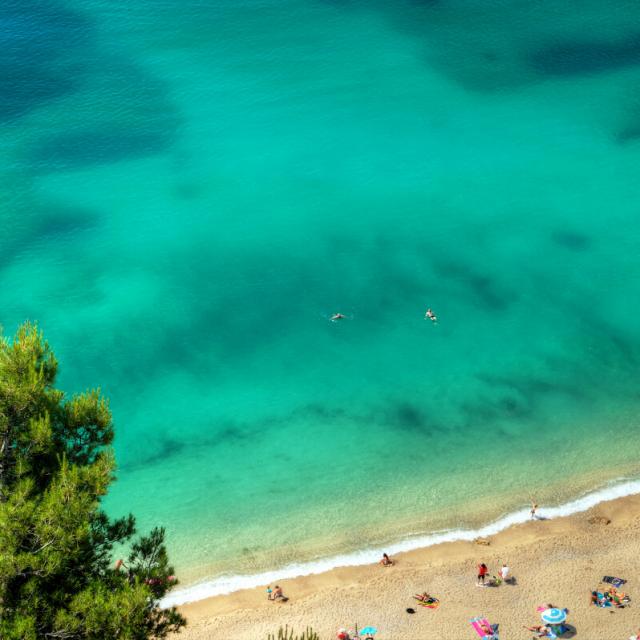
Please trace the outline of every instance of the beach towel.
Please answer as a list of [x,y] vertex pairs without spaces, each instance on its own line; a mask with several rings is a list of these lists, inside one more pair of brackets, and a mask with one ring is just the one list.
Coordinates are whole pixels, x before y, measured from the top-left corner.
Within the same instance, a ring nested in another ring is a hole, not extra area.
[[[471,620],[471,625],[474,629],[480,638],[487,640],[499,640],[497,632],[497,625],[490,625],[487,619],[478,617]],[[493,629],[491,633],[487,633],[483,628],[484,627]]]
[[611,607],[612,603],[608,600],[605,597],[603,593],[597,592],[596,593],[598,601],[597,603],[593,603],[597,606],[605,608],[606,607]]
[[602,580],[602,582],[606,583],[611,584],[615,587],[618,588],[627,582],[626,580],[615,577],[609,576],[604,576]]
[[414,595],[413,597],[417,600],[419,605],[431,609],[435,609],[439,606],[440,602],[437,598],[431,597],[426,600],[422,600],[418,597]]

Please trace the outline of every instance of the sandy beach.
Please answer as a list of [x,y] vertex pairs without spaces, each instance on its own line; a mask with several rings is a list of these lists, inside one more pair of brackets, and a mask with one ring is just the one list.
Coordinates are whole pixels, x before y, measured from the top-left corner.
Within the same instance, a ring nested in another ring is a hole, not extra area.
[[[501,640],[529,639],[533,636],[522,625],[539,624],[538,605],[549,603],[569,609],[568,623],[575,628],[574,637],[586,640],[626,640],[640,625],[635,597],[640,591],[640,495],[635,495],[601,503],[588,511],[552,520],[538,520],[514,526],[490,538],[488,546],[466,541],[446,543],[401,554],[393,567],[369,566],[340,568],[321,574],[280,582],[290,601],[282,604],[267,601],[264,586],[185,605],[180,608],[190,622],[182,637],[189,640],[262,640],[286,623],[299,631],[311,625],[323,640],[335,638],[338,628],[371,625],[378,628],[378,640],[461,640],[478,638],[468,621],[481,614],[499,626]],[[604,575],[618,576],[628,580],[623,590],[632,597],[631,605],[623,609],[599,608],[589,604],[590,591],[598,587]],[[476,586],[476,565],[484,561],[494,574],[505,561],[510,567],[516,584],[482,588]],[[436,611],[415,606],[412,594],[426,590],[440,599],[442,605]],[[418,610],[412,615],[406,612],[408,606]]]

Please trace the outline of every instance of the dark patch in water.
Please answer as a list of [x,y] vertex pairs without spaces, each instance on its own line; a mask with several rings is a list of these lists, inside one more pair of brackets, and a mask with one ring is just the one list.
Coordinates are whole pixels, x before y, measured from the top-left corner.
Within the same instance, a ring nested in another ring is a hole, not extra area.
[[56,135],[43,140],[31,156],[32,163],[48,171],[78,169],[95,165],[157,154],[168,145],[168,131],[137,131],[133,129],[116,129],[109,130],[95,129]]
[[82,15],[72,11],[58,3],[47,0],[5,0],[0,6],[0,121],[8,121],[25,115],[42,105],[73,92],[81,82],[86,68],[84,51],[88,50],[93,36],[93,28],[90,22]]
[[295,410],[291,416],[297,419],[303,416],[309,416],[314,418],[323,420],[328,422],[345,419],[347,416],[347,412],[342,408],[338,408],[318,403],[312,403]]
[[93,228],[98,224],[99,216],[97,213],[87,210],[67,208],[49,208],[39,217],[35,227],[30,236],[34,239],[46,239],[58,236],[80,232],[84,232]]
[[403,401],[393,408],[390,413],[394,425],[402,429],[414,431],[422,431],[428,426],[427,421],[421,409],[415,405]]
[[150,466],[161,464],[174,457],[179,455],[188,447],[184,441],[172,438],[169,436],[163,435],[154,437],[153,446],[153,451],[146,456],[119,465],[120,469],[128,471],[135,471]]
[[530,417],[534,412],[533,408],[526,398],[509,395],[498,399],[491,397],[485,397],[472,401],[465,401],[460,403],[459,408],[463,416],[466,425],[483,426],[491,425],[492,432],[498,428],[494,423],[502,419],[521,420]]
[[226,441],[236,443],[246,440],[249,436],[249,434],[245,432],[237,426],[230,426],[232,425],[226,427],[220,431],[216,435],[216,444],[222,443]]
[[567,76],[586,75],[611,71],[640,63],[640,33],[636,33],[620,41],[585,40],[579,40],[552,45],[532,53],[529,57],[529,63],[537,72],[552,76]]
[[589,248],[592,240],[586,235],[580,232],[569,230],[557,230],[552,235],[552,240],[558,245],[573,251],[583,251]]
[[616,142],[622,145],[631,144],[637,142],[640,138],[640,124],[638,125],[632,125],[622,128],[615,136]]
[[492,311],[501,311],[505,310],[518,299],[514,293],[503,288],[496,279],[479,272],[468,263],[460,261],[447,261],[435,261],[434,270],[439,276],[455,280],[465,287],[477,300],[481,306]]

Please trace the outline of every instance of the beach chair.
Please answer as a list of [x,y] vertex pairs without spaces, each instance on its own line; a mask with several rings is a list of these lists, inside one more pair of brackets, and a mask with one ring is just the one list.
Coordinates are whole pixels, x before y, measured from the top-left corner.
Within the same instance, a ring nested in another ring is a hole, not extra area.
[[486,618],[476,617],[469,622],[476,632],[478,636],[484,640],[499,640],[497,627],[499,625],[491,625]]

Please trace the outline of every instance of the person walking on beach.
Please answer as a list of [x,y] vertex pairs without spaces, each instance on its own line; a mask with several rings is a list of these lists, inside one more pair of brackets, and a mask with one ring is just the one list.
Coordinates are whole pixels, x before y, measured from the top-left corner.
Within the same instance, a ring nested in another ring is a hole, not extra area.
[[538,504],[536,503],[534,499],[531,499],[531,508],[530,513],[531,519],[535,519],[536,517],[536,512],[538,508]]
[[485,578],[488,573],[488,566],[484,563],[478,564],[477,586],[485,586]]

